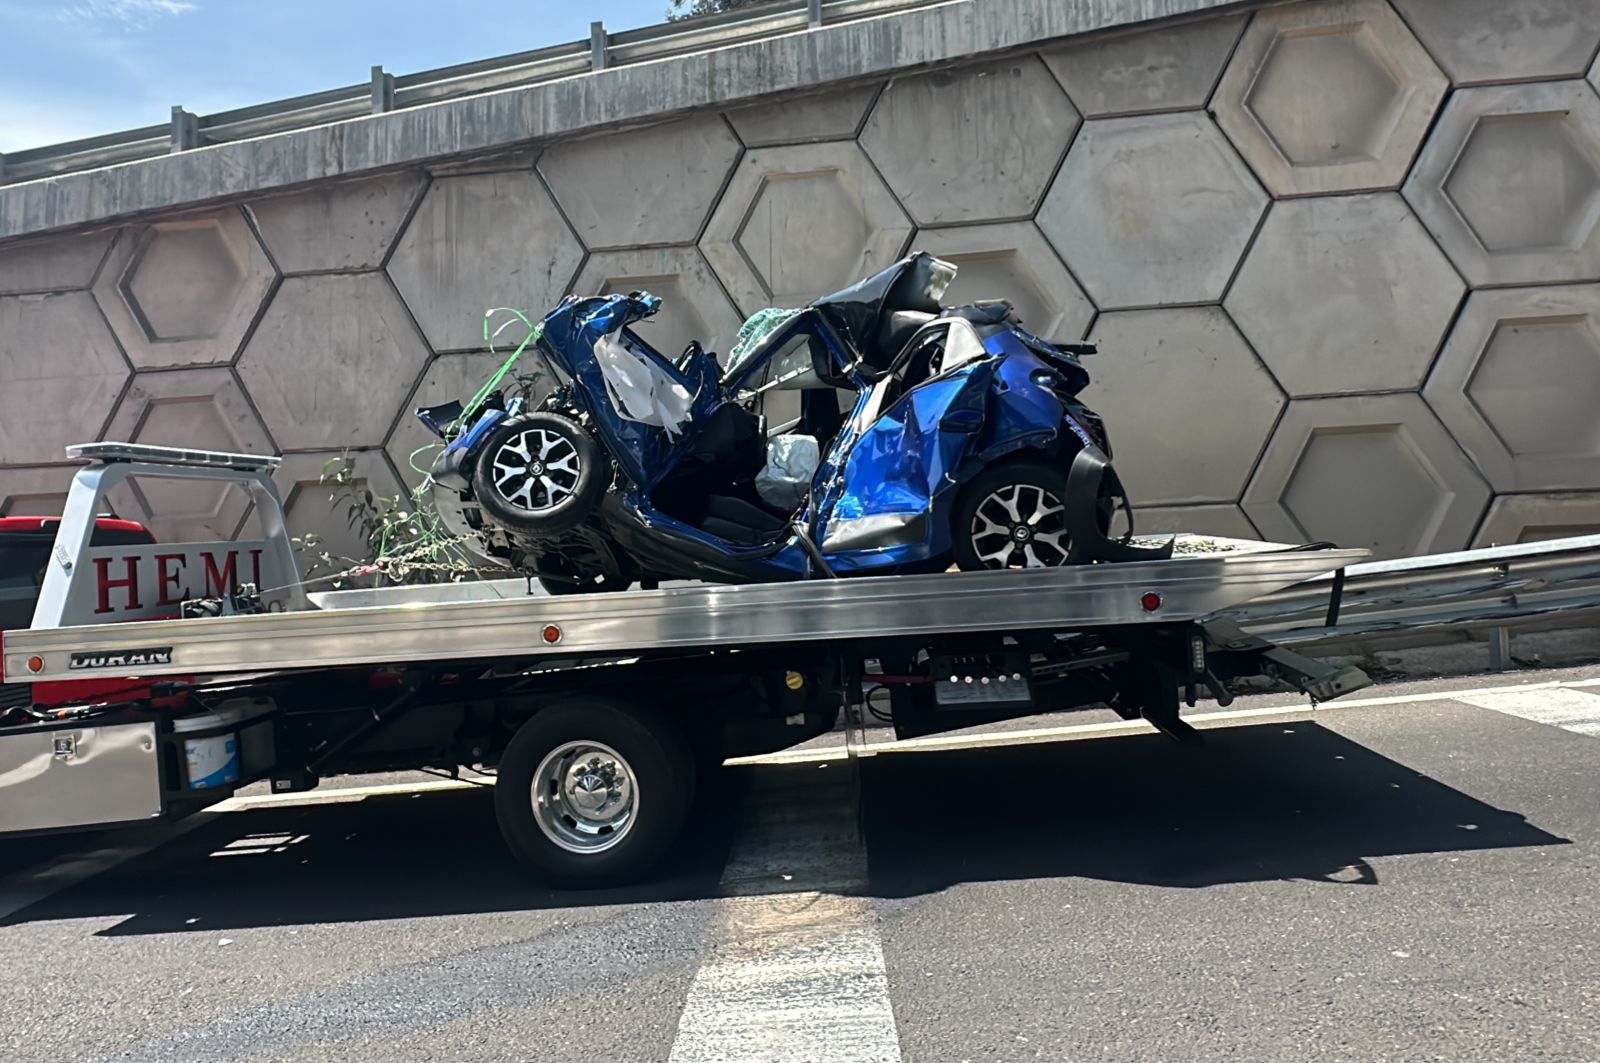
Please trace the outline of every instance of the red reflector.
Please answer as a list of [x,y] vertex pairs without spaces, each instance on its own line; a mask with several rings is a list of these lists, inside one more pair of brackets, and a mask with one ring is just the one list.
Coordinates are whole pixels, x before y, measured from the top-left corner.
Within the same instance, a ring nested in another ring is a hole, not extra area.
[[31,656],[27,662],[27,667],[30,672],[36,674],[43,671],[44,667],[44,662],[42,658],[38,656]]
[[1163,605],[1163,599],[1157,592],[1146,592],[1141,596],[1140,603],[1144,610],[1151,612],[1157,611]]
[[554,645],[560,641],[562,636],[561,629],[557,626],[553,625],[549,625],[543,628],[542,633],[543,640],[548,644]]

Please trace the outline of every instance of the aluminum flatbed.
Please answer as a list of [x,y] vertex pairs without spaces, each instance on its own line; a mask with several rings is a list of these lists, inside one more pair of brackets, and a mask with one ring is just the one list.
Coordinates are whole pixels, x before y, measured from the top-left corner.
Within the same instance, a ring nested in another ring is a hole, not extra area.
[[383,595],[358,590],[322,596],[323,606],[281,613],[34,629],[7,636],[4,659],[5,675],[12,680],[80,679],[85,673],[154,676],[541,656],[644,652],[814,641],[922,637],[983,632],[1014,632],[1191,621],[1343,567],[1367,556],[1361,550],[1307,550],[1186,537],[1188,551],[1168,560],[1049,569],[848,579],[740,586],[691,586],[620,594],[555,597],[529,593],[522,580],[450,587],[397,588]]

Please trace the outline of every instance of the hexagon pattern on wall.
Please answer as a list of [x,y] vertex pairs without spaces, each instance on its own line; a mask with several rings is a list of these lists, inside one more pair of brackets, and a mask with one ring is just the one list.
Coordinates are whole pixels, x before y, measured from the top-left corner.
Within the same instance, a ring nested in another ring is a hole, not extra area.
[[946,306],[1000,298],[1011,302],[1018,317],[1034,334],[1057,339],[1074,340],[1083,336],[1094,317],[1094,307],[1037,228],[1030,221],[918,231],[913,246],[957,265],[959,273],[943,299]]
[[387,269],[435,352],[484,349],[484,311],[502,306],[520,309],[536,320],[562,297],[581,263],[585,252],[536,176],[530,172],[510,172],[435,179],[400,238]]
[[1087,121],[1038,214],[1039,225],[1101,309],[1218,301],[1268,202],[1266,194],[1208,117],[1200,112]]
[[[1103,309],[1088,401],[1106,414],[1144,529],[1252,535],[1246,509],[1272,538],[1334,537],[1399,552],[1464,546],[1490,481],[1502,495],[1475,541],[1505,541],[1596,529],[1600,492],[1600,328],[1594,320],[1600,277],[1600,77],[1600,6],[1585,0],[1307,0],[1045,45],[1042,51],[773,99],[644,127],[429,163],[425,170],[327,184],[247,204],[0,246],[0,511],[58,507],[70,478],[62,446],[106,433],[254,451],[281,444],[313,485],[327,456],[352,445],[385,492],[425,435],[411,408],[471,393],[503,360],[481,351],[483,310],[505,304],[538,315],[569,290],[649,287],[668,302],[643,331],[670,354],[691,336],[725,350],[742,316],[769,305],[796,305],[849,284],[918,246],[963,267],[947,299],[1011,298],[1030,328],[1072,339]],[[238,506],[143,486],[117,505],[154,522],[164,537],[214,537]],[[302,528],[338,525],[302,491],[294,504]],[[1450,96],[1438,63],[1463,86]],[[1239,505],[1239,481],[1261,456]]]
[[235,358],[245,334],[276,279],[276,272],[238,207],[160,221],[121,233],[94,286],[95,297],[132,363],[140,370],[227,363]]
[[[1226,300],[1226,308],[1286,389],[1295,396],[1419,388],[1465,291],[1464,284],[1397,194],[1382,193],[1282,201],[1274,205]],[[1402,288],[1407,294],[1403,300],[1393,297]]]
[[1600,284],[1543,288],[1479,291],[1470,297],[1423,392],[1427,401],[1498,491],[1600,488]]
[[1343,0],[1335,4],[1291,4],[1258,11],[1229,63],[1212,103],[1218,122],[1266,185],[1279,196],[1399,187],[1449,83],[1385,0]]
[[61,516],[76,469],[70,467],[56,465],[41,467],[0,468],[0,516]]
[[1041,52],[1043,58],[1085,118],[1108,117],[1204,107],[1245,24],[1247,15],[1236,15],[1202,19],[1181,25],[1096,37]]
[[1464,549],[1484,510],[1490,490],[1416,394],[1390,394],[1294,401],[1283,416],[1244,495],[1243,509],[1266,538],[1283,542],[1332,541],[1342,546],[1368,548],[1381,558]]
[[287,273],[318,271],[371,269],[380,266],[400,227],[420,193],[425,179],[420,172],[403,172],[355,182],[341,182],[295,194],[259,200],[247,206],[279,268]]
[[[912,218],[921,226],[1031,217],[1081,121],[1078,112],[1038,57],[1027,56],[894,80],[881,94],[861,133],[861,143]],[[910,127],[920,128],[917,136],[904,135]]]
[[39,292],[51,292],[86,288],[91,285],[115,235],[114,231],[104,230],[85,234],[76,234],[20,244],[0,249],[0,295]]
[[874,83],[730,110],[725,114],[745,147],[752,148],[854,139],[881,85]]
[[379,273],[286,278],[241,358],[238,371],[269,429],[285,448],[381,447],[398,409],[425,366],[429,352],[396,295]]
[[65,462],[65,446],[97,439],[130,376],[130,369],[87,291],[0,297],[0,465],[29,465]]
[[1474,547],[1519,544],[1575,536],[1600,534],[1600,493],[1578,493],[1574,494],[1524,494],[1500,496],[1493,502],[1473,543]]
[[693,242],[699,237],[702,225],[742,148],[722,116],[710,114],[621,133],[610,133],[556,144],[543,153],[537,166],[580,239],[591,250]]
[[744,315],[769,306],[800,306],[891,264],[902,251],[913,227],[858,145],[843,143],[758,149],[746,152],[709,223],[700,247]]
[[1451,258],[1474,286],[1600,279],[1600,100],[1589,84],[1576,80],[1552,83],[1460,89],[1451,98],[1404,188],[1408,200]]
[[[287,529],[292,536],[299,538],[313,532],[323,536],[322,549],[333,556],[318,575],[341,571],[352,563],[371,560],[368,550],[358,533],[350,528],[343,508],[332,501],[333,486],[319,482],[329,460],[348,457],[352,462],[356,489],[370,489],[374,495],[392,497],[404,494],[404,490],[381,450],[327,451],[286,455],[272,476],[283,499]],[[301,562],[303,569],[310,558],[303,558]]]
[[1392,0],[1395,6],[1457,85],[1526,79],[1582,76],[1600,44],[1600,5],[1585,0]]
[[[1236,501],[1243,491],[1261,448],[1286,401],[1278,386],[1219,307],[1110,312],[1100,316],[1090,337],[1101,349],[1086,365],[1093,381],[1083,398],[1106,419],[1117,470],[1136,506]],[[1151,424],[1151,409],[1161,409],[1159,424]]]
[[600,252],[590,257],[573,287],[575,294],[599,294],[622,293],[643,289],[662,298],[660,312],[631,327],[659,352],[675,358],[691,340],[699,340],[707,351],[727,353],[734,344],[743,319],[727,298],[700,253],[692,247]]
[[[274,445],[229,368],[208,368],[136,375],[103,434],[109,440],[249,454],[272,454]],[[131,480],[112,492],[111,499],[120,514],[145,523],[162,542],[212,541],[232,538],[250,503],[243,490],[220,483],[152,479]]]

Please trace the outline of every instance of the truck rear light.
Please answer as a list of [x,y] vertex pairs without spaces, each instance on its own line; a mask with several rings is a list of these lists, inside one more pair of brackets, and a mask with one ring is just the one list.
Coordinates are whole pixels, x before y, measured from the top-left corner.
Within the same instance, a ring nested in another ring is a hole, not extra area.
[[550,645],[554,645],[560,642],[562,635],[561,629],[555,625],[548,625],[543,628],[541,634],[544,642]]
[[1152,613],[1160,609],[1163,603],[1163,599],[1159,593],[1152,591],[1147,591],[1140,597],[1140,604],[1145,611]]

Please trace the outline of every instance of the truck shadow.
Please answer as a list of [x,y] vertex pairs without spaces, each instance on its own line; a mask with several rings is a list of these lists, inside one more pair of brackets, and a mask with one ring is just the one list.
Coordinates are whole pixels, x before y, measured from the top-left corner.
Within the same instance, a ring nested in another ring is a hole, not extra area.
[[[1185,750],[1154,734],[1037,745],[883,755],[863,762],[858,786],[865,812],[870,894],[909,897],[967,882],[1074,876],[1179,888],[1286,878],[1375,885],[1372,857],[1564,844],[1565,840],[1312,723],[1297,722],[1210,730],[1204,750]],[[837,824],[851,788],[817,789],[815,764],[727,769],[710,786],[687,833],[658,877],[641,887],[565,893],[530,886],[500,844],[488,788],[369,796],[343,803],[274,806],[222,814],[159,848],[20,911],[2,923],[88,918],[118,920],[98,933],[118,936],[661,902],[718,897],[724,867],[751,789],[794,803],[786,827],[801,837],[754,839],[780,856],[788,846],[804,847],[810,818]]]
[[902,755],[874,757],[863,773],[871,889],[875,895],[898,897],[929,893],[960,882],[1073,876],[1186,889],[1241,882],[1293,879],[1375,885],[1379,879],[1369,860],[1386,856],[1568,844],[1513,812],[1496,808],[1313,723],[1291,722],[1207,730],[1202,750],[1186,750],[1156,735],[945,753],[939,759]]
[[543,889],[531,884],[504,848],[495,823],[492,788],[372,795],[341,803],[272,806],[214,815],[203,825],[149,852],[16,913],[0,925],[64,919],[124,917],[98,933],[103,937],[660,902],[716,896],[732,825],[714,823],[688,835],[653,881],[636,887],[576,892]]

